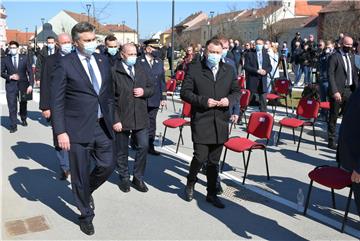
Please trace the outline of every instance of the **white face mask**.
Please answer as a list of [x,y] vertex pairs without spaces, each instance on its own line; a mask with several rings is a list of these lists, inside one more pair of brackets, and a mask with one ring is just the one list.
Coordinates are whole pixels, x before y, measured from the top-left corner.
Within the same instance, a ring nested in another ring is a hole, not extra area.
[[9,52],[11,55],[16,55],[18,53],[18,49],[10,49]]

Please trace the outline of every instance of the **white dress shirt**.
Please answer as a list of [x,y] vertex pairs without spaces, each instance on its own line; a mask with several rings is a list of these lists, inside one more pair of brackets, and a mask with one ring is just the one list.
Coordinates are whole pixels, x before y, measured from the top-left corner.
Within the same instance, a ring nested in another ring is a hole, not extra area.
[[[92,55],[90,59],[90,63],[94,71],[97,81],[98,81],[99,89],[101,89],[102,80],[101,73],[97,64],[95,57]],[[91,83],[91,76],[90,76],[88,67],[87,62],[87,57],[79,52],[78,50],[77,53],[77,54],[89,78],[89,79]]]
[[[131,76],[129,69],[129,66],[127,65],[123,62],[122,63],[124,68],[128,75]],[[131,66],[133,76],[135,77],[135,70],[134,66]]]

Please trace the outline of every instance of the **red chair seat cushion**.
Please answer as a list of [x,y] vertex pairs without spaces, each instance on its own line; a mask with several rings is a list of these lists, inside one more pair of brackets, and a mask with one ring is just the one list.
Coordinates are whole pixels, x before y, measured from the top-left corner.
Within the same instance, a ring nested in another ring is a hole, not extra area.
[[270,94],[266,94],[268,95],[266,96],[268,100],[274,100],[282,98],[281,96],[271,93],[268,93]]
[[171,128],[176,128],[184,125],[188,123],[189,122],[182,118],[171,118],[169,119],[168,119],[164,121],[163,122],[164,125]]
[[329,110],[330,108],[330,102],[320,102],[320,108],[323,109]]
[[264,149],[265,147],[265,145],[252,141],[246,138],[236,137],[235,138],[231,138],[223,145],[227,148],[233,151],[238,152],[243,152],[252,148],[253,149]]
[[281,125],[293,128],[296,128],[301,126],[304,125],[304,121],[300,120],[296,118],[285,118],[279,121],[281,122],[279,122]]
[[352,184],[351,179],[351,173],[348,172],[342,169],[335,167],[321,167],[310,172],[308,175],[310,179],[324,186],[335,189],[342,189]]

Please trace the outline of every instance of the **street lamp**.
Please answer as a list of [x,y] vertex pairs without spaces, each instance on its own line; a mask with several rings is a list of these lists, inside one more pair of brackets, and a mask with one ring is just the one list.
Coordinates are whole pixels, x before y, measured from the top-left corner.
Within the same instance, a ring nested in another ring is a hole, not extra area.
[[173,62],[174,60],[174,30],[175,8],[175,2],[176,1],[172,0],[172,20],[171,37],[171,61],[170,66],[171,72],[171,76],[174,76]]
[[88,21],[89,23],[90,21],[90,14],[91,4],[86,4],[87,11]]
[[46,18],[41,18],[42,26],[44,25],[45,19]]
[[125,21],[122,21],[123,29],[123,45],[125,42],[124,43],[125,36]]
[[210,36],[211,38],[213,34],[212,31],[213,33],[212,28],[212,23],[214,12],[215,11],[210,11]]
[[[137,44],[139,41],[139,5],[138,0],[136,0],[136,8],[137,22],[136,30],[137,34],[137,42],[136,40]],[[135,43],[135,40],[134,41]]]

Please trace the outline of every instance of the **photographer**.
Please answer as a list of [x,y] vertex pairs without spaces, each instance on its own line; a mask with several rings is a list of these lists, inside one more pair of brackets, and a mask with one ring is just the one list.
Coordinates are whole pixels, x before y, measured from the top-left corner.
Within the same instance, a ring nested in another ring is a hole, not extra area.
[[299,82],[301,78],[303,71],[303,66],[301,63],[301,58],[300,58],[303,52],[303,50],[301,47],[301,43],[300,41],[296,41],[295,44],[295,48],[292,54],[291,58],[291,62],[294,67],[295,80],[294,84],[296,87],[300,87]]
[[299,57],[302,68],[303,66],[304,76],[304,84],[305,86],[310,84],[311,82],[311,78],[312,60],[312,49],[310,48],[308,43],[305,43],[304,46],[304,50]]

